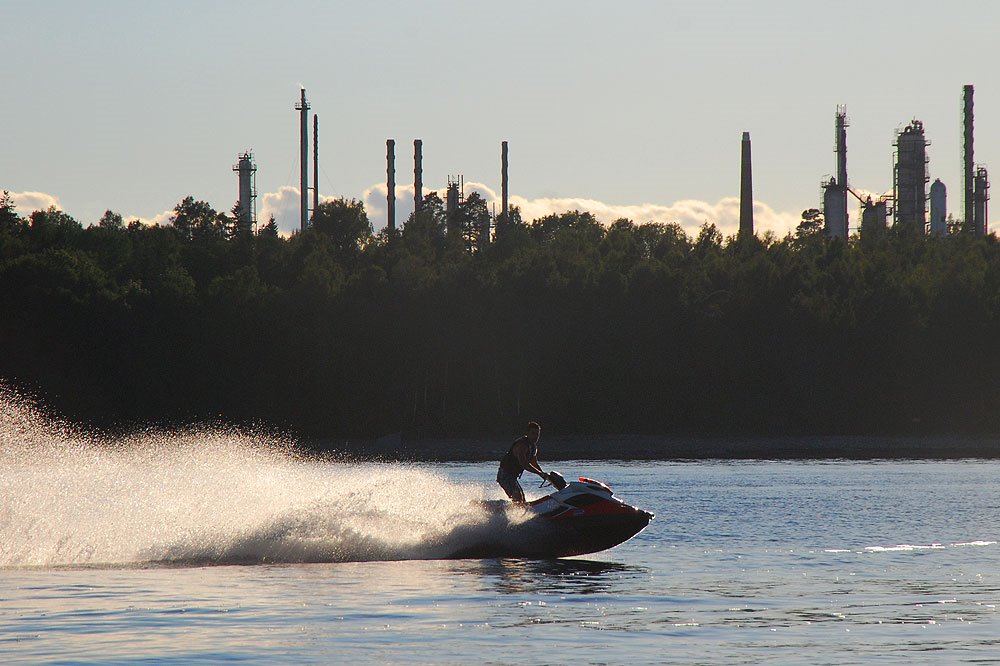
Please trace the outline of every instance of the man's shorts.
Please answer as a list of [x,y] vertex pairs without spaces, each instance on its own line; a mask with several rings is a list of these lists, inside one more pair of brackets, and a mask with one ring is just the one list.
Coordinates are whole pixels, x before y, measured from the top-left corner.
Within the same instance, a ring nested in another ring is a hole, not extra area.
[[497,482],[503,489],[513,502],[525,502],[524,492],[519,483],[517,476],[500,467],[497,474]]

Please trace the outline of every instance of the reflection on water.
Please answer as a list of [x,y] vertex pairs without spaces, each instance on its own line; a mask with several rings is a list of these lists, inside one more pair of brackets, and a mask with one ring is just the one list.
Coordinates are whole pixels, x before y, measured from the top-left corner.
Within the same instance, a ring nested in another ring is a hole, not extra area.
[[546,595],[569,594],[581,595],[596,594],[607,594],[627,589],[635,578],[648,574],[648,569],[615,562],[578,559],[534,560],[500,559],[492,560],[471,561],[462,567],[464,573],[475,575],[480,578],[482,584],[490,586],[498,592],[504,594],[537,594]]

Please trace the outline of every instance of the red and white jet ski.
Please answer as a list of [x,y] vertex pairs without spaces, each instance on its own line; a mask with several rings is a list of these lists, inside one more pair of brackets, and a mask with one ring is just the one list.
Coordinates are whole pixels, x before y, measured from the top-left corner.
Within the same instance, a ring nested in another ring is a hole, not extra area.
[[548,478],[556,488],[555,492],[521,506],[505,500],[482,501],[481,506],[490,514],[507,518],[504,528],[487,543],[481,543],[452,554],[452,558],[490,558],[507,557],[530,558],[555,558],[589,554],[611,548],[628,540],[645,528],[653,517],[652,513],[626,504],[613,495],[611,488],[602,482],[583,477],[567,483],[558,472],[551,472]]

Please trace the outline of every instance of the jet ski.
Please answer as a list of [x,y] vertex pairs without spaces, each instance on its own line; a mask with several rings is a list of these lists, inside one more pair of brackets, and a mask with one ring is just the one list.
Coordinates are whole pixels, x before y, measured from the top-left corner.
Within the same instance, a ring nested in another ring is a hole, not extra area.
[[624,503],[614,495],[610,487],[602,482],[584,477],[568,482],[557,472],[551,472],[548,479],[557,490],[550,494],[525,504],[514,504],[506,500],[491,500],[478,503],[490,518],[498,523],[491,538],[452,554],[451,558],[497,558],[502,557],[548,559],[589,554],[609,549],[630,539],[647,526],[654,514]]

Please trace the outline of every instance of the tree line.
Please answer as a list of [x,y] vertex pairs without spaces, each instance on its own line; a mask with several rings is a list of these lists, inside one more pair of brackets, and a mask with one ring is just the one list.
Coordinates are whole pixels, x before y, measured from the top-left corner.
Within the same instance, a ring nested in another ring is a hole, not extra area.
[[320,203],[307,230],[283,239],[272,220],[253,233],[242,232],[233,217],[189,196],[175,206],[169,225],[127,223],[111,210],[90,227],[53,208],[21,218],[5,192],[0,208],[0,378],[41,395],[45,402],[70,418],[105,427],[204,422],[262,423],[311,437],[425,436],[510,434],[530,418],[559,433],[642,433],[867,434],[1000,432],[1000,249],[995,237],[977,238],[965,232],[938,239],[902,229],[868,230],[845,241],[824,236],[819,210],[804,211],[800,225],[786,236],[726,238],[709,222],[692,236],[676,224],[638,223],[624,218],[604,226],[588,213],[572,211],[523,222],[516,207],[488,233],[486,204],[474,194],[449,213],[438,195],[430,193],[399,231],[374,233],[361,202],[341,199]]

